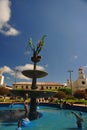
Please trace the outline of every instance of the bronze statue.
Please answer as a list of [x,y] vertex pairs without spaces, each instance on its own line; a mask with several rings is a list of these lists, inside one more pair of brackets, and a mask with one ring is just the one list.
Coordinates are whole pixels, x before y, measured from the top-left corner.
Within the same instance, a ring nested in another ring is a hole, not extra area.
[[28,44],[29,45],[33,52],[33,57],[31,57],[31,60],[34,62],[39,62],[41,58],[41,56],[39,56],[40,51],[41,51],[44,44],[44,40],[46,36],[47,35],[43,35],[40,41],[38,42],[36,48],[35,45],[34,46],[33,42],[31,37]]

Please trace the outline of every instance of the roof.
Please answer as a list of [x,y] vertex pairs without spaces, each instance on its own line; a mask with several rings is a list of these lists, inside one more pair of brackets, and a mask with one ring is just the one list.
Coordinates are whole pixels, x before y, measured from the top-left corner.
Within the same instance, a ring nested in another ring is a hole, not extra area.
[[[38,82],[35,84],[40,85],[51,85],[49,86],[53,85],[58,86],[64,85],[56,82]],[[21,84],[26,85],[31,85],[33,83],[31,82],[16,82],[17,85],[23,85]],[[16,83],[12,84],[15,85],[15,84]]]
[[79,70],[83,70],[83,68],[79,68]]

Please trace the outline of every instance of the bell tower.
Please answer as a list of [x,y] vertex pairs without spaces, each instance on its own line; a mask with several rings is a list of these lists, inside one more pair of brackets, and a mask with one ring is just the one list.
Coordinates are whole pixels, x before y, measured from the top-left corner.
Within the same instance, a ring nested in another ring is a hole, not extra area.
[[87,79],[85,75],[84,70],[83,68],[79,68],[78,71],[78,76],[77,80],[73,81],[72,86],[73,93],[78,90],[85,90],[85,89],[87,86]]
[[78,71],[78,78],[77,83],[78,81],[78,87],[81,89],[86,87],[87,83],[86,84],[86,79],[83,68],[79,68]]
[[85,77],[84,70],[81,68],[79,68],[78,71],[78,79],[85,79]]

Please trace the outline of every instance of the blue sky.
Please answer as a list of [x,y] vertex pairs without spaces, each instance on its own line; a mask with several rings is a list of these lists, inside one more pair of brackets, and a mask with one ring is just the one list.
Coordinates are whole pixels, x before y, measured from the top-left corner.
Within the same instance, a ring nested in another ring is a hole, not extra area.
[[72,80],[76,80],[78,76],[78,69],[81,67],[85,69],[85,73],[87,73],[87,58],[86,60],[87,52],[87,0],[15,0],[0,0],[0,62],[0,67],[3,71],[3,75],[5,76],[5,83],[9,85],[13,85],[12,84],[15,80],[15,69],[19,70],[18,71],[16,76],[16,80],[19,81],[31,81],[31,79],[28,79],[21,74],[20,71],[28,69],[32,69],[32,63],[30,59],[32,55],[32,54],[31,50],[27,47],[29,39],[32,38],[34,44],[37,44],[39,39],[45,34],[48,36],[45,39],[45,44],[40,54],[41,54],[42,58],[38,65],[39,69],[44,69],[48,72],[48,76],[44,77],[45,78],[38,79],[38,81],[53,82],[65,83],[69,76],[68,70],[73,70],[72,76]]

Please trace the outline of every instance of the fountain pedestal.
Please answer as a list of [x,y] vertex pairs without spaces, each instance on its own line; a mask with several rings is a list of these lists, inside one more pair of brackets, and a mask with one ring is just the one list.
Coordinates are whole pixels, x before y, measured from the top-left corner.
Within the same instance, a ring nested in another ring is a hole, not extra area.
[[39,115],[39,113],[37,111],[37,105],[36,98],[31,98],[30,105],[29,118],[31,120],[37,119]]
[[34,94],[33,93],[37,91],[38,94],[40,94],[40,91],[36,90],[37,89],[36,82],[37,78],[41,78],[47,75],[48,73],[44,71],[38,70],[26,70],[22,72],[24,76],[28,76],[26,77],[32,78],[32,84],[31,88],[32,92],[31,96],[30,105],[29,118],[30,120],[34,120],[34,119],[38,118],[39,114],[37,111],[37,100],[36,102],[37,96]]

